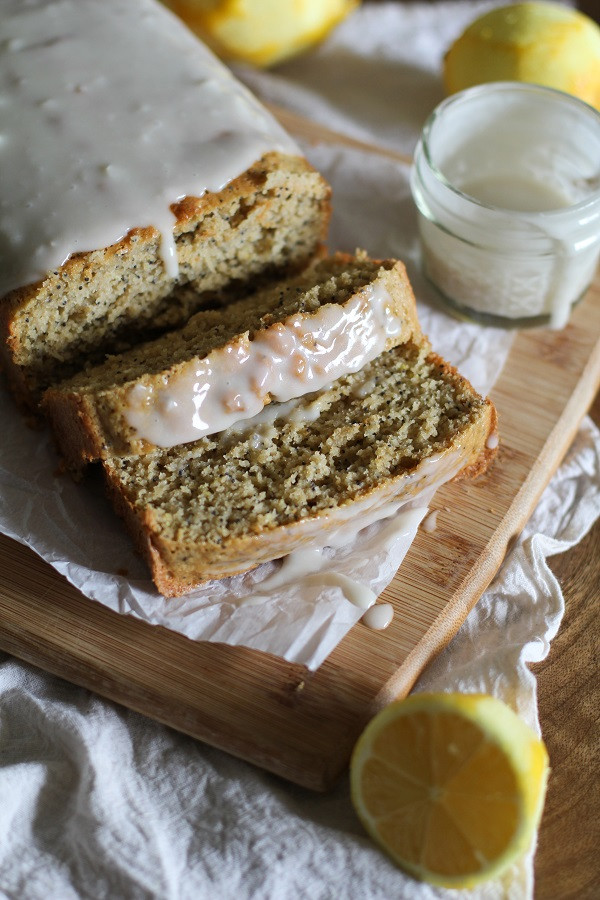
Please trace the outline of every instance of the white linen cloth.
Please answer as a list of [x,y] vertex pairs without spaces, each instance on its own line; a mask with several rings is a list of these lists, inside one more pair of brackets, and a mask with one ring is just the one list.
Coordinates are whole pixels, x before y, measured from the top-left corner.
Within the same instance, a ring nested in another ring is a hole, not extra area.
[[[365,835],[352,810],[345,779],[329,796],[313,795],[1,654],[0,659],[0,896],[28,900],[84,898],[275,898],[338,898],[529,897],[532,890],[532,853],[500,879],[472,892],[446,892],[415,883],[393,867]],[[438,71],[443,49],[474,15],[491,4],[449,3],[407,6],[390,3],[359,9],[321,48],[267,73],[242,73],[257,92],[355,137],[411,152],[423,121],[443,94]],[[526,664],[543,658],[562,618],[563,596],[544,559],[578,542],[600,513],[600,434],[586,419],[567,458],[544,495],[523,536],[453,642],[423,674],[416,689],[483,691],[502,697],[537,728],[535,682]],[[356,151],[321,146],[304,149],[334,185],[333,249],[361,246],[378,255],[398,255],[406,259],[419,300],[429,299],[415,263],[414,223],[404,167]],[[449,355],[483,386],[491,384],[510,345],[510,336],[500,332],[492,337],[498,350],[493,371],[481,370],[475,350],[480,333],[476,326],[462,326],[453,335]],[[436,349],[447,336],[450,320],[422,303],[419,310]]]

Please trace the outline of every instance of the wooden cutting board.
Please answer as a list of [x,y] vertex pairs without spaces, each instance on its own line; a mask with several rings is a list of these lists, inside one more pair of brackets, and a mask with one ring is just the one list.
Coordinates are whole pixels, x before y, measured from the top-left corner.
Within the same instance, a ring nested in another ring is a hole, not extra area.
[[357,624],[316,673],[259,651],[189,641],[178,634],[114,613],[82,595],[32,551],[0,535],[0,648],[30,663],[306,787],[321,790],[329,788],[346,768],[352,747],[368,719],[393,698],[406,695],[428,661],[448,643],[499,568],[507,549],[525,524],[540,495],[564,455],[600,384],[600,275],[561,333],[541,330],[518,333],[503,373],[491,395],[499,412],[501,447],[492,471],[474,483],[449,485],[439,491],[432,505],[440,510],[434,533],[419,532],[399,572],[382,596],[396,610],[390,627],[379,633]]
[[382,597],[394,605],[395,617],[386,632],[375,632],[357,624],[316,673],[261,652],[191,641],[172,632],[115,613],[87,599],[31,551],[7,538],[0,538],[0,647],[9,653],[304,786],[321,790],[330,787],[346,766],[352,746],[366,721],[392,698],[406,694],[427,662],[449,641],[496,572],[510,544],[526,522],[538,498],[562,458],[600,383],[600,277],[562,332],[539,331],[520,332],[492,396],[499,411],[502,444],[493,470],[475,483],[448,485],[437,493],[433,507],[441,509],[435,533],[419,532],[400,570]]

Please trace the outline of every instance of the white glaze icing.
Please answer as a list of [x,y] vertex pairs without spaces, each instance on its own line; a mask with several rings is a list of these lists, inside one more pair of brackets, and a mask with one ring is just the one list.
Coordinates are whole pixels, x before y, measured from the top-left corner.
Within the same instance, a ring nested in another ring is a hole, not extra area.
[[4,0],[0,20],[0,95],[2,99],[0,154],[0,295],[41,278],[74,253],[110,246],[134,227],[154,225],[161,233],[163,258],[170,276],[178,270],[173,234],[174,217],[169,206],[181,198],[220,190],[269,150],[298,154],[296,145],[228,70],[164,6],[149,0]]
[[427,533],[432,533],[436,530],[437,526],[437,522],[438,510],[435,510],[428,514],[421,524],[422,530]]
[[388,603],[375,604],[369,608],[361,618],[361,622],[368,627],[374,630],[384,630],[391,624],[394,614],[394,610],[392,605]]
[[317,585],[321,587],[338,587],[348,602],[361,609],[367,610],[376,602],[376,595],[371,588],[335,569],[335,563],[326,552],[326,547],[345,548],[350,546],[356,541],[358,534],[371,525],[380,522],[381,526],[370,542],[370,552],[388,551],[398,539],[412,540],[420,522],[427,511],[427,507],[413,506],[412,502],[401,501],[388,503],[372,509],[358,503],[353,520],[328,531],[321,537],[322,543],[315,541],[310,545],[293,551],[281,560],[281,565],[275,572],[259,583],[254,594],[243,601],[243,605],[258,605],[269,599],[278,591],[292,585]]
[[492,450],[497,448],[499,444],[499,437],[498,433],[494,431],[488,437],[486,441],[486,448]]
[[386,287],[374,282],[344,304],[326,304],[310,315],[298,314],[257,333],[253,341],[245,334],[226,345],[213,351],[207,357],[183,365],[161,385],[138,383],[129,391],[125,419],[141,438],[164,449],[222,431],[239,421],[253,418],[271,399],[281,402],[320,390],[336,379],[359,370],[384,351],[389,338],[401,333],[403,321],[393,313],[392,301]]
[[322,587],[326,587],[330,586],[339,588],[346,600],[360,609],[367,610],[376,602],[376,594],[368,587],[342,573],[334,571],[328,571],[313,575],[309,575],[305,578],[305,582],[309,584],[316,583]]
[[368,396],[375,389],[376,385],[376,379],[369,379],[356,385],[352,393],[356,397],[362,399]]
[[311,574],[319,571],[324,563],[322,548],[315,547],[300,549],[292,552],[282,559],[280,568],[258,585],[261,594],[272,591],[307,577]]
[[406,498],[377,505],[370,505],[365,501],[357,501],[355,505],[355,517],[332,529],[327,536],[327,547],[340,548],[348,545],[354,541],[360,531],[377,522],[387,521],[378,534],[378,546],[383,550],[389,550],[395,541],[399,538],[408,536],[414,533],[427,511],[426,506],[419,504],[414,506],[407,504]]

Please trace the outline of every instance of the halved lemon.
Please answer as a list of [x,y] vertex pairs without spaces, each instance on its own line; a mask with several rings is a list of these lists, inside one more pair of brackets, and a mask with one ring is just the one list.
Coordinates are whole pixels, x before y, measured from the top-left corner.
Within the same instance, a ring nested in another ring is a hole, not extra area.
[[351,762],[351,793],[356,812],[369,833],[399,866],[420,880],[448,888],[469,887],[497,876],[530,846],[541,816],[548,774],[548,756],[543,742],[510,708],[497,699],[487,695],[443,694],[417,694],[389,705],[371,720],[356,744]]
[[272,0],[166,0],[167,4],[223,58],[252,63],[257,66],[269,66],[289,58],[321,40],[353,9],[358,5],[359,0]]

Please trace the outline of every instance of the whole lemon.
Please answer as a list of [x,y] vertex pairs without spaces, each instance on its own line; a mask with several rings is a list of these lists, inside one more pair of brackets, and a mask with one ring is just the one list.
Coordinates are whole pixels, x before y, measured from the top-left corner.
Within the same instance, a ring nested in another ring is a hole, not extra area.
[[168,6],[178,15],[223,58],[241,61],[264,67],[283,61],[320,41],[358,4],[360,0],[166,0]]
[[548,86],[574,95],[600,109],[600,28],[590,18],[575,10],[552,2],[523,2],[495,9],[476,19],[450,47],[444,59],[444,80],[447,92],[452,93],[480,83],[500,80],[529,82]]

